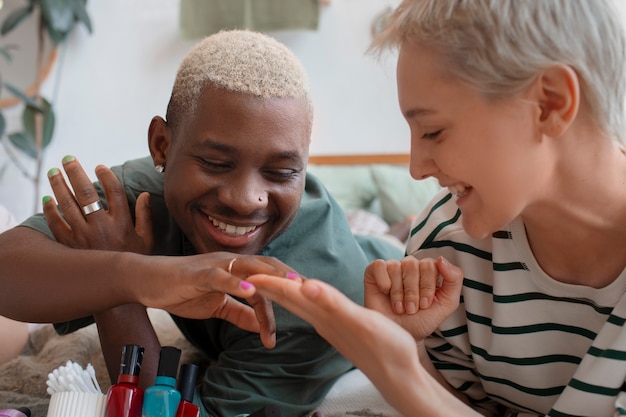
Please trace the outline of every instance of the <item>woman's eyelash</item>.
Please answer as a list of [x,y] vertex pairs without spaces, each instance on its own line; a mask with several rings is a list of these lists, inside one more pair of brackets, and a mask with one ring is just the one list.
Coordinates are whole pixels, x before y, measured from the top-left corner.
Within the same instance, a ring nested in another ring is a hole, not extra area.
[[441,133],[443,129],[433,132],[427,133],[425,133],[422,135],[422,139],[436,139]]

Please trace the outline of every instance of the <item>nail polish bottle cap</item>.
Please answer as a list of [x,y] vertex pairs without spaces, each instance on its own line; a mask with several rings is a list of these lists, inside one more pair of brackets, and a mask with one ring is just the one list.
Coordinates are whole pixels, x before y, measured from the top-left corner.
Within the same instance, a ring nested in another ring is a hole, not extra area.
[[178,384],[177,389],[181,395],[181,399],[188,402],[192,402],[199,368],[194,364],[182,364],[178,380]]
[[176,378],[180,358],[181,354],[181,350],[175,347],[169,346],[163,346],[160,351],[160,356],[157,374],[159,376],[165,376],[169,377]]
[[21,412],[26,416],[24,417],[31,417],[31,410],[29,408],[25,407],[20,407],[16,409]]
[[129,375],[138,376],[140,372],[141,368],[142,358],[143,360],[144,347],[137,345],[125,345],[122,352],[122,357],[120,371],[120,375]]

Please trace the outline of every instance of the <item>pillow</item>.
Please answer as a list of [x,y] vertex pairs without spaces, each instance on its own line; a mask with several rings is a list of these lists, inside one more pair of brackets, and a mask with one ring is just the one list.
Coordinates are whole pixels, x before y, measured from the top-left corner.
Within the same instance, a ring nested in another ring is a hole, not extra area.
[[370,171],[370,167],[366,165],[321,165],[309,164],[308,171],[317,176],[326,187],[331,194],[337,201],[344,211],[370,208],[374,200],[378,197],[378,192]]
[[382,216],[387,223],[391,225],[401,222],[411,215],[418,214],[440,189],[438,182],[433,178],[417,181],[410,176],[408,167],[378,164],[371,167],[372,176],[377,187],[378,195],[380,200]]

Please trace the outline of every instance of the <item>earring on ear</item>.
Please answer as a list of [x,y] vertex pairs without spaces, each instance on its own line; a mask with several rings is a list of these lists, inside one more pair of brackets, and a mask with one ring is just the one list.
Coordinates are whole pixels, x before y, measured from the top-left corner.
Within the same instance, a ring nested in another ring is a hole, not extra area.
[[160,173],[163,173],[165,170],[165,168],[163,164],[159,164],[155,165],[155,170]]

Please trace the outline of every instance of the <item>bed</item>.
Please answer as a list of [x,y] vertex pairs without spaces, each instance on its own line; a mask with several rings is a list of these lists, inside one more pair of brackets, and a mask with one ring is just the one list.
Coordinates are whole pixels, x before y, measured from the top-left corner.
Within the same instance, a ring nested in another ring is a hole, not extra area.
[[[383,154],[379,155],[336,155],[310,156],[309,171],[321,179],[343,208],[355,233],[376,235],[402,247],[405,239],[393,233],[393,226],[404,222],[422,208],[438,190],[438,185],[430,181],[415,182],[408,173],[409,154]],[[95,368],[99,383],[104,390],[110,385],[95,326],[89,326],[67,336],[58,336],[50,324],[36,326],[31,332],[29,343],[21,355],[0,367],[0,408],[30,407],[33,417],[46,417],[50,397],[46,391],[47,374],[70,359],[84,367],[91,363]],[[366,377],[357,369],[343,376],[335,385],[319,408],[326,417],[372,416],[387,417],[400,417],[398,413],[388,406]],[[208,365],[207,359],[182,336],[167,313],[157,310],[149,310],[150,316],[162,345],[178,346],[184,352],[180,363],[191,362],[204,366]]]

